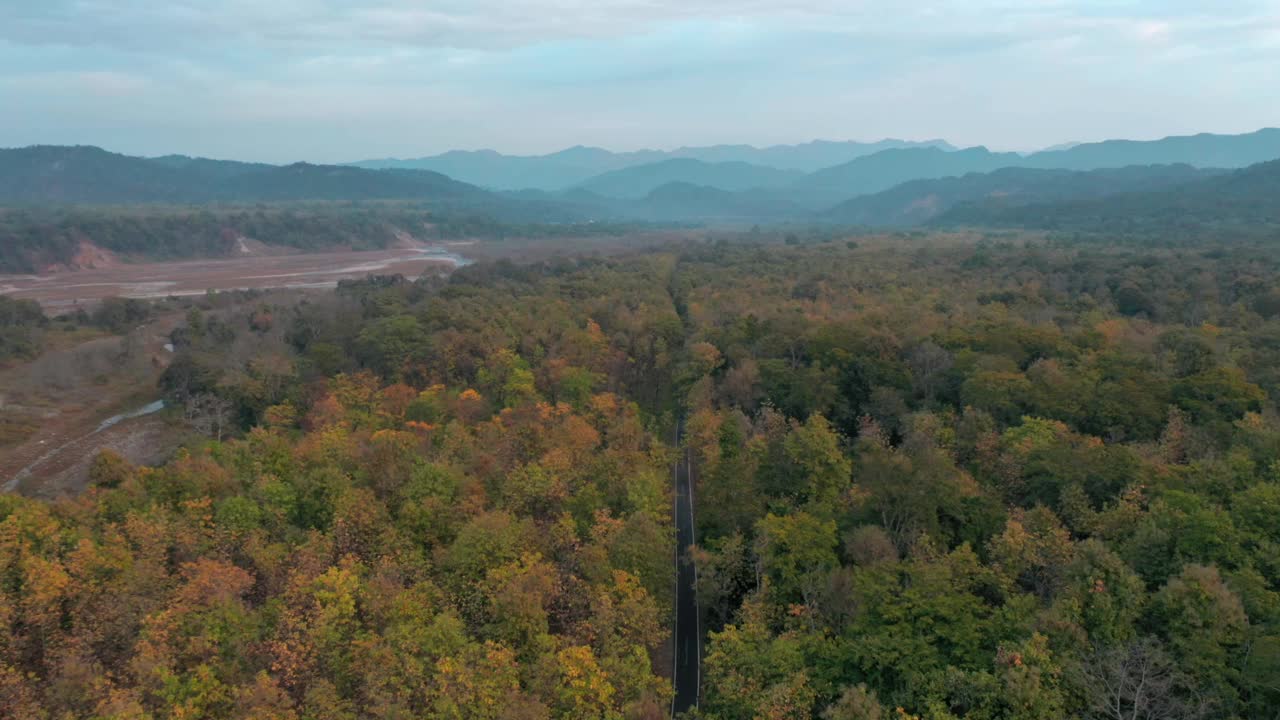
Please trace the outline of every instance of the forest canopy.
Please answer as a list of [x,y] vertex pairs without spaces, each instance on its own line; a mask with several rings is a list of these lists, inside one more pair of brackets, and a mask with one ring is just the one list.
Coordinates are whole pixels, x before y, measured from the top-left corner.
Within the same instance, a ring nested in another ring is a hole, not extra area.
[[[154,469],[99,455],[86,493],[54,503],[0,495],[0,704],[18,717],[247,718],[660,718],[670,716],[670,637],[676,552],[695,558],[706,640],[699,717],[802,719],[1273,718],[1280,701],[1280,424],[1274,399],[1280,396],[1280,257],[1267,244],[1150,248],[934,236],[804,242],[692,242],[615,257],[474,264],[445,279],[367,278],[296,304],[187,316],[161,387],[170,403],[218,416],[216,438]],[[684,451],[693,469],[698,544],[675,548],[670,465]]]

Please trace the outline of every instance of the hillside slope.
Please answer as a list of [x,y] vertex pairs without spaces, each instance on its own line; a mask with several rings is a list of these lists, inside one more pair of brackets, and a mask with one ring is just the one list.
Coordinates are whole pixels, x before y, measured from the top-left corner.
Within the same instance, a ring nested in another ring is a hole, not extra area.
[[825,219],[837,222],[871,226],[908,226],[923,223],[960,205],[968,203],[1000,207],[1010,207],[1042,202],[1097,198],[1129,192],[1159,189],[1192,182],[1226,172],[1221,170],[1197,169],[1187,165],[1141,166],[1090,171],[1074,171],[1055,169],[1005,168],[989,173],[973,173],[958,177],[911,181],[876,194],[857,197],[842,203],[824,214]]
[[88,146],[36,146],[24,148],[0,150],[0,204],[112,204],[237,201],[393,199],[497,201],[481,189],[430,171],[376,171],[340,166],[326,166],[301,163],[284,167],[171,156],[155,159],[128,156]]
[[389,158],[360,161],[350,165],[371,169],[425,169],[443,173],[456,179],[483,187],[501,190],[531,189],[553,191],[567,189],[598,175],[620,169],[678,159],[692,159],[710,163],[739,162],[798,172],[810,172],[848,162],[856,158],[893,148],[936,147],[946,150],[955,149],[943,140],[912,141],[886,139],[870,143],[820,140],[799,144],[762,147],[740,144],[681,147],[670,151],[644,150],[617,153],[599,148],[579,146],[544,155],[507,155],[492,150],[452,151],[432,156],[408,159]]
[[629,205],[625,210],[639,219],[663,222],[698,221],[705,222],[763,222],[790,219],[804,215],[806,211],[768,190],[754,189],[733,192],[706,186],[678,182],[663,185],[655,189],[644,198]]
[[1280,128],[1265,128],[1255,132],[1238,135],[1218,135],[1206,133],[1189,136],[1174,136],[1152,141],[1111,140],[1095,143],[1079,144],[1064,150],[1039,152],[1029,157],[1025,166],[1034,167],[1085,170],[1108,167],[1162,164],[1186,164],[1198,167],[1240,168],[1266,161],[1280,158]]
[[950,152],[936,148],[888,150],[804,176],[788,187],[789,198],[797,203],[814,209],[825,208],[857,196],[880,192],[912,180],[958,176],[978,172],[988,172],[1020,163],[1023,157],[1015,153],[996,153],[979,147]]
[[1110,141],[1078,145],[1064,150],[1047,151],[1026,155],[990,151],[980,146],[946,153],[936,148],[887,150],[804,176],[788,187],[792,201],[814,209],[826,208],[859,196],[877,193],[909,181],[962,176],[971,173],[987,173],[1004,168],[1054,169],[1084,171],[1134,166],[1184,164],[1200,168],[1238,168],[1280,158],[1280,129],[1264,129],[1253,133],[1232,136],[1207,134],[1185,137],[1173,137],[1152,141]]
[[599,195],[617,198],[642,198],[657,188],[670,183],[682,183],[732,191],[781,186],[800,177],[799,173],[735,161],[729,162],[711,163],[693,159],[673,159],[660,162],[617,170],[594,177],[580,184],[580,188]]
[[1038,203],[1015,207],[1000,207],[976,204],[962,205],[940,215],[934,222],[939,225],[1010,226],[1074,232],[1151,235],[1172,239],[1189,237],[1211,230],[1221,233],[1273,233],[1280,224],[1280,161],[1270,161],[1222,175],[1158,191],[1126,193],[1104,198],[1052,203]]

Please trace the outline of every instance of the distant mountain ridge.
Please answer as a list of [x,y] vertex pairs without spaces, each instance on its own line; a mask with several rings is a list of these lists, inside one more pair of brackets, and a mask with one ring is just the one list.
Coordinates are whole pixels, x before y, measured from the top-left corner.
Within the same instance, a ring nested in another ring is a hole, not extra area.
[[1280,129],[1269,128],[1242,135],[1199,134],[1146,141],[1112,140],[1090,143],[1068,143],[1033,153],[994,152],[981,147],[959,149],[942,140],[910,141],[891,139],[869,143],[821,141],[761,148],[745,145],[722,145],[617,153],[599,148],[577,146],[542,156],[513,156],[491,151],[453,151],[430,157],[407,160],[371,160],[351,164],[355,167],[434,170],[460,181],[496,190],[534,189],[554,192],[574,187],[598,188],[596,177],[632,170],[635,177],[651,176],[655,178],[621,190],[627,197],[640,197],[667,182],[680,182],[734,191],[749,187],[770,187],[776,185],[771,179],[754,184],[687,164],[683,175],[642,168],[682,159],[714,164],[729,162],[805,174],[794,179],[794,188],[785,200],[819,210],[860,195],[878,193],[902,182],[989,172],[1005,167],[1079,170],[1154,165],[1185,164],[1197,167],[1236,168],[1280,157]]
[[596,194],[621,199],[645,197],[658,188],[671,183],[709,187],[724,191],[740,191],[758,188],[778,187],[794,181],[803,175],[797,171],[789,171],[737,161],[709,162],[688,158],[676,158],[655,163],[623,168],[596,176],[576,186]]
[[[301,163],[279,166],[173,155],[156,158],[131,157],[92,147],[38,146],[0,151],[0,205],[254,202],[408,200],[449,205],[451,209],[517,222],[627,221],[631,219],[714,222],[728,217],[902,225],[926,222],[965,206],[1000,207],[1085,200],[1105,195],[1162,189],[1200,179],[1200,171],[1219,166],[1227,169],[1280,158],[1280,130],[1265,129],[1244,136],[1199,135],[1141,142],[1109,141],[1023,155],[978,147],[956,150],[936,144],[885,149],[807,174],[744,161],[669,157],[594,174],[562,190],[491,191],[435,171],[414,169],[380,169]],[[620,162],[620,155],[596,148],[575,147],[541,158],[515,158],[523,172],[546,179],[547,172],[581,175],[585,168]],[[514,160],[496,153],[451,153],[448,157],[485,160],[500,170]],[[772,151],[728,145],[694,150],[719,157]],[[828,152],[823,143],[779,147],[779,152]],[[837,144],[849,152],[865,152],[871,145]],[[1090,176],[1069,175],[1107,170]]]
[[1017,166],[1024,158],[1016,153],[992,152],[982,147],[947,152],[936,148],[918,148],[888,150],[804,176],[786,189],[791,200],[813,209],[826,208],[849,198],[876,193],[908,181],[990,172],[1005,167]]
[[913,148],[889,150],[806,175],[787,188],[793,201],[815,209],[825,208],[861,195],[873,194],[912,180],[958,177],[973,173],[987,173],[1004,168],[1058,169],[1083,171],[1134,166],[1184,164],[1199,168],[1236,168],[1280,158],[1280,129],[1269,128],[1245,135],[1215,135],[1207,134],[1150,141],[1110,141],[1077,145],[1066,150],[1046,151],[1023,156],[1017,153],[993,152],[982,147],[946,152],[933,148]]
[[682,182],[671,182],[654,189],[645,198],[629,207],[630,213],[637,218],[663,221],[738,222],[766,222],[802,218],[808,215],[804,209],[766,190],[752,189],[734,192]]
[[430,171],[373,171],[341,166],[325,166],[302,163],[280,166],[168,156],[153,160],[114,153],[90,146],[36,146],[0,151],[0,201],[26,203],[126,203],[370,199],[480,198],[488,194],[483,190]]
[[1105,197],[1005,206],[986,204],[961,204],[935,218],[931,224],[943,226],[1015,227],[1081,233],[1106,233],[1114,235],[1153,235],[1165,240],[1201,235],[1206,232],[1263,234],[1273,238],[1280,227],[1280,159],[1164,189],[1117,194]]
[[925,180],[912,180],[876,194],[855,197],[827,211],[823,216],[830,221],[867,226],[909,226],[925,223],[961,205],[971,205],[992,208],[1018,207],[1038,203],[1095,199],[1125,193],[1165,189],[1224,174],[1226,170],[1196,168],[1183,164],[1177,165],[1136,166],[1085,171],[1006,167],[987,173],[973,173],[962,176]]
[[748,145],[718,145],[702,147],[682,147],[670,151],[648,150],[616,153],[599,148],[576,146],[552,154],[532,156],[505,155],[492,150],[452,151],[433,156],[411,159],[380,159],[355,162],[353,166],[371,169],[428,169],[483,187],[504,190],[533,189],[557,191],[581,184],[595,176],[620,169],[678,159],[691,159],[710,163],[739,162],[804,173],[839,164],[888,149],[914,147],[935,147],[945,150],[955,149],[943,140],[913,141],[887,139],[868,143],[852,141],[839,142],[818,140],[796,145],[778,145],[761,148]]
[[1151,141],[1116,140],[1079,144],[1063,150],[1047,150],[1028,156],[1025,166],[1030,167],[1089,170],[1107,167],[1121,167],[1138,165],[1187,164],[1195,167],[1240,168],[1274,159],[1280,158],[1280,128],[1264,128],[1255,132],[1236,135],[1227,135],[1204,133],[1187,136],[1173,136]]

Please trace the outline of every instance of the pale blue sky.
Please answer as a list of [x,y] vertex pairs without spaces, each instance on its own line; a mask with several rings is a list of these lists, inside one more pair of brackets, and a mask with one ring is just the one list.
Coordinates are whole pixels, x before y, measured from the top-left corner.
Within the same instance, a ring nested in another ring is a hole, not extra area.
[[768,144],[824,139],[938,138],[1001,149],[1031,149],[1064,141],[1211,132],[1245,132],[1280,122],[1280,0],[1082,0],[593,0],[0,0],[0,146],[79,142],[137,154],[183,153],[271,161],[342,161],[381,156],[419,156],[458,147],[534,153],[585,143],[619,150],[728,142]]

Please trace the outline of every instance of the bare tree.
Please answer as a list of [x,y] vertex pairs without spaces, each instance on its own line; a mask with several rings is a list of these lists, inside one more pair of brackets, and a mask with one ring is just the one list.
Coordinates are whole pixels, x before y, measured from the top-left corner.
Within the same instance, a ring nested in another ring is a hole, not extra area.
[[212,393],[200,393],[191,396],[184,405],[184,417],[197,431],[221,441],[224,433],[232,418],[232,412],[234,405],[231,401]]
[[932,402],[946,372],[953,366],[954,360],[951,353],[927,339],[911,351],[908,360],[915,389],[923,395],[927,402]]
[[1122,646],[1099,649],[1078,665],[1076,672],[1087,699],[1088,709],[1085,717],[1096,720],[1196,720],[1209,716],[1212,704],[1188,686],[1172,659],[1155,638],[1141,638]]

